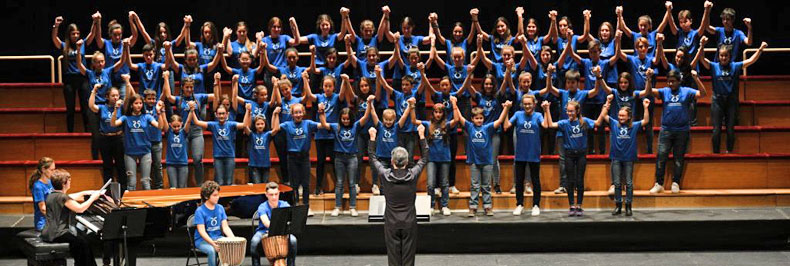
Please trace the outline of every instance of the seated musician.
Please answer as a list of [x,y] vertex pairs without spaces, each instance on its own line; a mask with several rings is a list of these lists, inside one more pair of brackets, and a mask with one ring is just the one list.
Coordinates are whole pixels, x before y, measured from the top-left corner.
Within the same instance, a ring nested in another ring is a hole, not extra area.
[[[272,209],[277,208],[290,207],[288,202],[279,200],[280,193],[278,184],[274,182],[269,182],[266,187],[266,193],[267,201],[260,204],[256,213],[260,216],[260,222],[255,233],[252,237],[250,243],[250,253],[252,257],[252,266],[260,266],[260,252],[262,249],[260,245],[261,240],[267,236],[272,213]],[[290,235],[289,240],[287,263],[288,266],[295,265],[295,261],[297,240],[295,236]]]
[[74,260],[74,265],[96,265],[92,250],[87,239],[77,233],[74,227],[75,223],[75,213],[82,213],[87,210],[92,203],[101,196],[102,191],[97,191],[91,192],[90,197],[80,204],[75,198],[83,199],[87,192],[79,193],[72,195],[67,194],[71,184],[71,180],[70,173],[64,170],[56,169],[50,176],[50,180],[54,190],[48,195],[45,201],[46,213],[46,224],[42,231],[41,237],[44,242],[65,243],[69,244],[70,253]]
[[200,193],[201,199],[204,203],[196,209],[194,216],[194,223],[197,229],[194,236],[194,244],[199,250],[207,255],[208,259],[208,265],[213,266],[218,265],[217,254],[219,250],[219,246],[215,241],[224,235],[228,237],[235,237],[227,221],[227,216],[223,206],[218,204],[220,187],[219,184],[213,181],[207,181],[202,184]]

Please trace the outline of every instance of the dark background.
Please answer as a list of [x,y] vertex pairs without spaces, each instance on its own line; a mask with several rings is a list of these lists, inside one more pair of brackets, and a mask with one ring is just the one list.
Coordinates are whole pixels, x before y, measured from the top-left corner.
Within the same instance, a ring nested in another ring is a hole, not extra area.
[[[316,32],[315,21],[318,14],[328,13],[335,21],[335,31],[339,30],[339,8],[343,6],[350,8],[352,24],[356,31],[362,19],[372,19],[377,27],[381,16],[380,7],[385,4],[391,7],[392,31],[399,30],[399,21],[405,16],[411,16],[416,22],[415,34],[427,35],[427,16],[430,11],[438,13],[440,26],[445,37],[451,36],[450,27],[456,20],[464,23],[466,33],[470,23],[469,10],[475,7],[480,9],[479,19],[484,30],[490,32],[496,18],[500,16],[507,18],[514,34],[516,29],[514,8],[522,5],[526,10],[525,18],[535,17],[539,22],[541,36],[546,33],[549,22],[547,12],[555,8],[561,16],[570,16],[575,33],[581,34],[583,27],[582,11],[589,8],[592,12],[591,31],[597,35],[597,28],[604,20],[616,24],[615,6],[624,4],[624,14],[626,22],[632,30],[637,30],[636,22],[639,15],[647,14],[653,18],[653,28],[657,27],[664,14],[664,1],[619,1],[607,0],[585,1],[564,0],[560,1],[453,1],[449,0],[423,1],[325,1],[292,0],[262,1],[201,1],[191,0],[169,1],[40,1],[5,0],[0,15],[3,27],[4,41],[0,41],[0,55],[26,55],[43,54],[60,55],[50,40],[51,27],[56,16],[63,16],[65,20],[60,29],[61,38],[68,24],[75,23],[79,26],[83,37],[89,33],[92,13],[98,10],[102,13],[103,37],[107,38],[106,23],[113,19],[119,20],[124,26],[124,38],[129,36],[127,11],[133,10],[137,12],[149,33],[153,35],[156,23],[163,21],[169,25],[173,36],[177,35],[183,23],[183,16],[189,14],[193,17],[192,40],[197,40],[199,27],[205,20],[211,20],[220,28],[233,26],[240,20],[246,21],[250,27],[248,36],[254,39],[254,32],[264,30],[265,25],[272,16],[278,16],[286,21],[284,31],[290,35],[290,30],[287,26],[287,18],[293,16],[298,20],[301,35]],[[741,20],[745,17],[752,18],[755,39],[752,47],[758,47],[761,41],[767,41],[770,47],[790,47],[790,5],[780,1],[757,0],[715,1],[711,16],[711,25],[721,26],[719,14],[726,6],[737,10],[736,28],[747,31]],[[0,61],[0,67],[4,70],[0,76],[0,82],[48,81],[48,65],[42,61],[36,63],[24,61]],[[749,73],[766,75],[787,74],[789,54],[768,53],[763,55],[758,64],[752,66]],[[703,12],[703,0],[689,1],[675,1],[673,13],[676,20],[677,12],[683,9],[691,9],[694,20],[692,28],[698,28]],[[674,48],[676,38],[666,29],[667,40],[665,47]],[[143,44],[140,40],[131,52],[138,54]],[[624,48],[631,48],[631,41],[624,36]],[[300,51],[307,51],[307,45],[299,46]],[[95,48],[95,44],[88,48],[88,53]]]

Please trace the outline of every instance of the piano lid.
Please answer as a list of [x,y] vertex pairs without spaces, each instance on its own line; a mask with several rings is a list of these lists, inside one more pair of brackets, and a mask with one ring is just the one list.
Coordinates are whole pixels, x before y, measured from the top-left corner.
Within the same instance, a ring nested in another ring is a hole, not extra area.
[[[185,201],[196,200],[200,200],[200,187],[190,187],[188,188],[152,190],[145,190],[127,191],[122,198],[122,202],[126,205],[141,208],[149,207],[149,204],[154,207],[168,207]],[[256,184],[221,186],[220,191],[220,197],[228,197],[252,195],[264,194],[266,185],[264,182],[263,184]],[[288,192],[294,190],[286,185],[280,184],[279,188],[280,192]]]

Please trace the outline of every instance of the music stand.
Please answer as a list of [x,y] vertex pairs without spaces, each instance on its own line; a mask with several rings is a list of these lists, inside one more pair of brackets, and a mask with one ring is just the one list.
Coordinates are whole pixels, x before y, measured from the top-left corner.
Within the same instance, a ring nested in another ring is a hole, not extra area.
[[301,205],[303,206],[298,206],[272,209],[271,221],[268,234],[271,236],[293,234],[293,235],[300,234],[303,232],[306,225],[307,215],[308,210],[307,206]]
[[120,248],[121,252],[120,256],[122,261],[121,265],[127,265],[128,261],[127,262],[128,251],[127,238],[143,237],[144,233],[147,211],[144,209],[117,209],[106,215],[102,232],[102,238],[105,240],[123,240]]

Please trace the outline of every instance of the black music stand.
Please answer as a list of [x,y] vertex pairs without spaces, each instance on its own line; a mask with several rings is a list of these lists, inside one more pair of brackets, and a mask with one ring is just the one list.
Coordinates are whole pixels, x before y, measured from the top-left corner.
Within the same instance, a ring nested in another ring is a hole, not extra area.
[[121,244],[121,265],[127,265],[128,248],[127,238],[143,237],[144,233],[147,211],[144,209],[117,209],[106,215],[102,232],[102,236],[104,240],[124,240]]
[[293,235],[300,234],[303,232],[306,225],[307,215],[308,211],[307,206],[300,206],[278,208],[272,209],[271,221],[268,234],[271,236],[292,234]]

